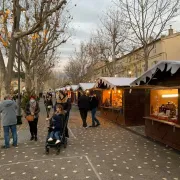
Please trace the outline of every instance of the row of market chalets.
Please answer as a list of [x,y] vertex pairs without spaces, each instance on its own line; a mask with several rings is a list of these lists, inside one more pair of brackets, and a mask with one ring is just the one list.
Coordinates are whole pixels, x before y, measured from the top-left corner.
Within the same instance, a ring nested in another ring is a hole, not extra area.
[[56,96],[58,96],[59,92],[59,91],[63,91],[66,92],[71,99],[71,101],[73,104],[77,104],[78,100],[79,99],[77,98],[81,96],[81,92],[84,91],[88,94],[90,93],[90,89],[92,89],[94,87],[95,83],[80,83],[77,85],[70,85],[57,89],[56,90]]
[[106,77],[102,77],[96,80],[96,83],[81,83],[78,85],[71,85],[59,90],[66,90],[71,98],[72,102],[76,104],[81,91],[85,91],[89,94],[92,90],[96,94],[99,99],[99,104],[100,116],[108,120],[113,121],[121,125],[130,126],[145,125],[145,132],[147,136],[159,141],[176,149],[180,150],[180,106],[177,105],[180,103],[180,62],[174,61],[161,61],[142,75],[142,76],[136,79],[134,78]]

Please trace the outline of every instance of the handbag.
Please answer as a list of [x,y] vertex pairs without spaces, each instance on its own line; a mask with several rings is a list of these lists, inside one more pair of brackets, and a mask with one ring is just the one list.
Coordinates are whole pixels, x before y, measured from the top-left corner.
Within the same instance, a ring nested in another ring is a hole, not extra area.
[[28,115],[27,117],[26,115],[26,120],[29,121],[34,121],[34,116],[30,115]]
[[51,109],[52,107],[53,106],[48,106],[48,109]]

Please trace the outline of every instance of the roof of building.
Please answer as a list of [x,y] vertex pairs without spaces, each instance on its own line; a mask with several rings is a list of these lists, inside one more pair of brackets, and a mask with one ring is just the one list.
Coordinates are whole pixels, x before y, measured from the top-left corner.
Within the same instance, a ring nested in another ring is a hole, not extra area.
[[98,79],[95,85],[95,87],[98,87],[99,85],[99,83],[103,83],[111,88],[120,87],[126,86],[130,86],[130,84],[137,78],[133,78],[119,77],[102,77]]
[[82,88],[83,91],[90,89],[92,89],[94,87],[95,83],[79,83],[78,88]]
[[[180,61],[175,61],[171,60],[173,61],[167,60],[169,61],[165,60],[161,60],[163,61],[159,61],[158,63],[148,70],[143,74],[131,83],[131,86],[135,86],[140,85],[141,81],[142,82],[146,84],[148,84],[148,83],[152,78],[153,80],[153,78],[157,72],[158,71],[160,70],[161,72],[165,71],[167,71],[165,72],[170,71],[171,75],[175,74],[180,67]],[[167,65],[167,69],[166,67]]]

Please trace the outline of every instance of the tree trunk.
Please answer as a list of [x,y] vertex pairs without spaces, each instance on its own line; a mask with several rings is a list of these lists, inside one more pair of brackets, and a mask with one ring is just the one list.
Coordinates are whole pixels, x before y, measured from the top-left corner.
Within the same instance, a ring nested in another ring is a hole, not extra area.
[[13,69],[14,62],[16,49],[17,40],[18,39],[14,38],[14,34],[18,32],[19,32],[19,25],[20,21],[21,11],[19,3],[19,0],[13,0],[13,17],[14,23],[12,29],[12,33],[10,45],[9,54],[7,69],[7,73],[8,75],[5,80],[5,85],[6,93],[10,93],[11,87],[10,89],[11,85],[11,84]]
[[25,87],[27,92],[30,93],[33,89],[33,88],[32,85],[33,87],[32,80],[33,77],[32,76],[31,70],[29,66],[24,67],[26,68],[25,71]]
[[144,71],[145,73],[148,69],[148,63],[149,57],[149,53],[147,48],[144,48],[144,63],[145,61]]
[[5,87],[6,93],[10,94],[11,92],[10,93],[11,89],[11,83],[13,70],[14,60],[16,50],[16,46],[17,40],[13,38],[11,42],[9,53],[9,56],[7,68],[8,75],[5,79]]

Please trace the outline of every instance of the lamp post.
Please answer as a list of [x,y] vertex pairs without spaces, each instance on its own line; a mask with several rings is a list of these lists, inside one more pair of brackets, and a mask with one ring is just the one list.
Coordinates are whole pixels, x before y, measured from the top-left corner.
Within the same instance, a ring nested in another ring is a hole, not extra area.
[[21,117],[22,117],[21,114],[21,95],[20,88],[21,90],[20,81],[20,42],[18,39],[18,108],[17,123],[18,125],[22,124]]
[[129,71],[128,73],[131,78],[132,72],[133,71]]

